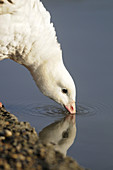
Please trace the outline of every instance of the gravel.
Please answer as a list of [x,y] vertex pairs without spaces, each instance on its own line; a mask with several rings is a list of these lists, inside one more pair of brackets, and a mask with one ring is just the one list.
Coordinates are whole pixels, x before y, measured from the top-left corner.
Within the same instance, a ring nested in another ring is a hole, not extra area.
[[4,169],[5,170],[56,170],[84,170],[84,168],[80,167],[76,161],[69,157],[65,157],[59,152],[55,151],[52,144],[43,144],[41,143],[37,134],[34,128],[27,122],[19,122],[17,118],[3,107],[1,108],[0,109],[0,170]]

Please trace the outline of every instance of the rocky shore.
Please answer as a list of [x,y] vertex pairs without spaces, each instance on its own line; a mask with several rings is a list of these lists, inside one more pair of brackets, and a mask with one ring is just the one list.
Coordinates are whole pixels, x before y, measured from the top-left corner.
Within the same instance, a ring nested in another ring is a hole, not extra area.
[[80,167],[76,161],[71,158],[66,156],[67,157],[64,156],[60,153],[54,150],[52,144],[43,144],[41,143],[37,134],[34,128],[30,126],[31,125],[27,122],[19,122],[17,118],[12,114],[7,111],[4,107],[1,107],[0,110],[0,170],[4,169],[5,170],[34,170],[84,170],[84,168]]

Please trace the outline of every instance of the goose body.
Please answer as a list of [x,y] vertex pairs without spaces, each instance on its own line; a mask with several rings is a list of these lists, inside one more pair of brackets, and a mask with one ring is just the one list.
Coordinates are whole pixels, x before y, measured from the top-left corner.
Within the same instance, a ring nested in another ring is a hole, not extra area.
[[71,113],[75,113],[75,103],[76,93],[75,86],[73,80],[63,63],[62,56],[62,51],[60,45],[57,40],[56,33],[52,23],[50,21],[50,15],[43,5],[39,0],[25,0],[21,1],[17,0],[0,0],[0,60],[8,58],[13,60],[18,63],[24,65],[30,72],[37,85],[44,95],[49,97],[64,106]]

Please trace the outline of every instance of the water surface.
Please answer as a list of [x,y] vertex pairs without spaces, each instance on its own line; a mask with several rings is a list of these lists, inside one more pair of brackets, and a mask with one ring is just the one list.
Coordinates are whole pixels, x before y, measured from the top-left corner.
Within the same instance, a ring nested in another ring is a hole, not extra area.
[[[93,170],[113,170],[113,135],[112,131],[113,127],[113,0],[79,0],[69,0],[71,1],[63,0],[49,0],[43,1],[45,5],[52,15],[52,20],[56,27],[58,38],[62,46],[65,65],[71,73],[76,83],[77,89],[77,110],[76,123],[77,133],[74,142],[67,152],[67,154],[77,160],[82,166],[87,167]],[[29,121],[36,129],[38,133],[51,124],[57,121],[63,121],[67,115],[67,112],[61,107],[41,94],[37,88],[29,72],[22,66],[9,60],[0,61],[0,98],[8,110],[15,114],[21,121]]]

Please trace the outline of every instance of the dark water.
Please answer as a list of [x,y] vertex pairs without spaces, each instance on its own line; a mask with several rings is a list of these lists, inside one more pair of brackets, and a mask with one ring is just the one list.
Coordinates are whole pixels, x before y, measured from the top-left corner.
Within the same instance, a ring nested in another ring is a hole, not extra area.
[[[51,11],[53,21],[57,31],[58,39],[62,45],[63,53],[65,64],[76,82],[77,90],[77,108],[78,112],[76,116],[77,135],[73,144],[75,126],[70,122],[66,124],[67,120],[66,118],[67,112],[58,105],[41,94],[37,88],[28,71],[23,67],[12,61],[7,60],[0,62],[0,101],[2,101],[8,110],[14,113],[20,119],[18,120],[28,121],[35,127],[38,133],[44,128],[56,121],[60,121],[60,129],[62,129],[65,122],[65,129],[70,129],[71,138],[72,140],[69,144],[73,143],[72,145],[68,150],[67,154],[77,160],[80,164],[93,170],[113,170],[113,95],[113,0],[69,0],[71,1],[63,0],[49,0],[43,1],[48,10]],[[56,124],[51,126],[55,128]],[[49,130],[48,134],[53,132]],[[65,135],[70,136],[66,133],[64,136],[66,139]]]

